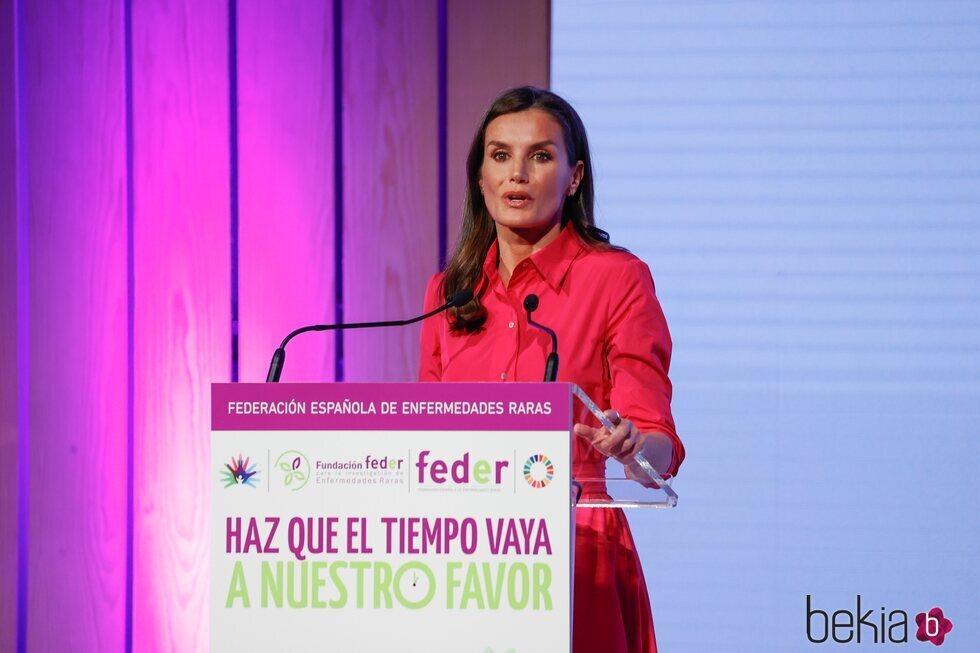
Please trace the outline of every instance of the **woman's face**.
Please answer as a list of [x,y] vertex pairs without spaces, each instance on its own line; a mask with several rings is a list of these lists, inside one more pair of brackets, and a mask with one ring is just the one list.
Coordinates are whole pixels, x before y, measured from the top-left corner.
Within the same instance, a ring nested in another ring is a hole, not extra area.
[[498,226],[531,233],[545,233],[559,223],[564,200],[575,191],[581,181],[584,168],[582,160],[570,166],[561,125],[547,112],[537,108],[498,116],[487,125],[484,140],[484,154],[479,183],[489,213]]

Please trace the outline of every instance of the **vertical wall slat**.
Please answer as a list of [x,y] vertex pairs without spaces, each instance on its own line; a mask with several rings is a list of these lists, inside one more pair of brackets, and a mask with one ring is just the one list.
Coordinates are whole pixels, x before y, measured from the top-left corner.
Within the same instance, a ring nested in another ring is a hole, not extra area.
[[545,88],[549,86],[550,0],[498,0],[494,2],[470,2],[466,0],[447,0],[447,94],[448,98],[447,129],[447,244],[450,255],[458,237],[466,182],[465,160],[479,121],[493,99],[505,89],[527,84]]
[[132,11],[134,139],[135,362],[133,651],[200,651],[208,648],[209,580],[209,480],[210,383],[230,379],[230,252],[228,4],[223,1],[174,0],[170,2],[134,3]]
[[18,456],[17,399],[18,395],[17,350],[17,215],[16,96],[14,12],[9,9],[0,12],[0,128],[0,314],[7,316],[0,324],[0,360],[4,361],[4,373],[0,378],[0,651],[15,651],[17,630],[17,554]]
[[127,354],[126,256],[125,167],[122,6],[118,1],[97,0],[84,3],[29,3],[25,8],[26,105],[29,203],[30,405],[29,530],[27,644],[30,651],[68,650],[121,651],[125,627]]
[[[438,54],[436,1],[351,0],[343,4],[344,190],[344,316],[346,321],[407,318],[420,312],[426,281],[438,266]],[[417,377],[419,326],[345,333],[346,381],[411,381]]]
[[[332,321],[334,297],[333,78],[333,1],[323,0],[285,4],[268,0],[243,0],[238,4],[240,201],[239,234],[239,338],[242,381],[264,381],[272,353],[287,334],[298,326]],[[311,333],[290,342],[282,381],[331,381],[334,374],[333,334]]]
[[[231,263],[230,250],[228,2],[170,0],[132,5],[134,301],[127,305],[125,92],[123,3],[98,1],[65,6],[26,1],[26,92],[29,219],[31,453],[29,649],[123,650],[126,630],[127,319],[134,319],[133,650],[197,651],[207,647],[208,573],[208,385],[230,379]],[[290,5],[244,0],[238,4],[240,357],[242,381],[261,380],[274,345],[293,326],[333,318],[335,223],[333,11],[333,0]],[[420,309],[424,284],[438,262],[438,0],[343,0],[343,92],[344,316],[348,320],[406,317]],[[546,78],[546,25],[540,78],[517,76],[497,85],[494,70],[521,70],[522,54],[504,67],[489,63],[480,45],[487,21],[502,14],[449,0],[449,103],[450,235],[456,230],[452,196],[461,185],[462,154],[453,152],[460,132],[464,146],[486,100],[501,86]],[[347,380],[410,380],[416,375],[417,328],[346,334]],[[16,582],[16,379],[0,391],[0,466],[0,523],[0,573]],[[313,336],[292,343],[284,380],[320,380],[332,377],[333,339]],[[0,106],[0,212],[16,216],[14,92]],[[12,12],[0,18],[6,49],[0,56],[0,88],[14,90]],[[16,309],[16,251],[2,257],[1,306]],[[16,593],[14,585],[0,597],[0,637],[15,638]],[[460,118],[460,84],[479,85],[474,118]],[[0,332],[0,354],[16,350],[16,328]],[[14,247],[16,220],[3,220],[2,243]]]

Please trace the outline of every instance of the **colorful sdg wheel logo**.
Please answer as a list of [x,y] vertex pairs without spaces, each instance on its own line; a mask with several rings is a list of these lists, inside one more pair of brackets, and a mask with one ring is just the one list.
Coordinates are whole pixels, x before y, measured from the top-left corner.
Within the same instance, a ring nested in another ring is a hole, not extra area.
[[545,456],[540,454],[535,454],[530,457],[526,461],[523,469],[526,482],[533,488],[543,488],[550,484],[554,476],[554,466],[551,460]]

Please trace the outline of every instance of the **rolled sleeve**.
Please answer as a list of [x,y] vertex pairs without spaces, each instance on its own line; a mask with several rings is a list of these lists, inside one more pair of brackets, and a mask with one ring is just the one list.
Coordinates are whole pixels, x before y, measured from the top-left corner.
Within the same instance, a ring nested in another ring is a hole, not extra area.
[[672,345],[666,320],[656,295],[654,283],[648,267],[641,260],[633,258],[624,265],[622,275],[615,287],[620,290],[615,301],[611,303],[606,342],[606,354],[611,381],[610,404],[623,416],[633,421],[642,433],[662,432],[672,439],[674,451],[668,474],[675,475],[685,456],[684,446],[677,434],[670,407],[672,386],[668,376]]

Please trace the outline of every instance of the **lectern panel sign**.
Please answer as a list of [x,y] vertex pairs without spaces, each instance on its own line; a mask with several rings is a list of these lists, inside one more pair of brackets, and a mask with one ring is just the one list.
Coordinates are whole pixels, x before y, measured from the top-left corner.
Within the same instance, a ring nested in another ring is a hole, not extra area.
[[570,494],[570,390],[566,384],[215,384],[212,389],[212,491],[211,650],[217,653],[247,650],[291,651],[410,651],[470,653],[570,650],[572,508]]

